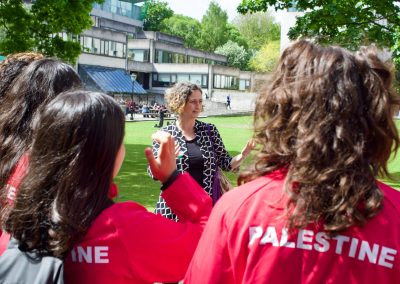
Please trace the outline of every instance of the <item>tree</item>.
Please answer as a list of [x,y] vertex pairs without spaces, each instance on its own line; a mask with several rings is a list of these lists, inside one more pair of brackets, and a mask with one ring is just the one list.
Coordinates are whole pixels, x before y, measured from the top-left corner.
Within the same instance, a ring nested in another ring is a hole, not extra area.
[[227,23],[228,17],[226,12],[222,10],[220,6],[215,2],[211,1],[209,5],[208,9],[202,19],[201,23],[202,29],[199,42],[199,45],[201,49],[212,52],[218,47],[226,43],[228,39],[228,30]]
[[229,40],[230,40],[237,43],[238,45],[244,47],[247,51],[249,47],[247,40],[234,25],[228,23],[227,26],[228,41]]
[[262,72],[272,72],[274,69],[279,59],[280,53],[280,44],[279,40],[275,40],[277,41],[271,41],[265,44],[260,50],[256,52],[255,56],[250,59],[249,64],[250,69],[255,71]]
[[290,0],[243,0],[238,8],[238,12],[243,14],[249,12],[266,11],[269,6],[273,7],[277,10],[282,10],[295,7],[298,11],[305,11],[303,16],[298,17],[295,26],[291,28],[288,35],[290,39],[295,39],[301,36],[315,39],[318,43],[335,43],[353,49],[366,44],[373,42],[383,47],[392,47],[394,43],[393,35],[396,27],[400,26],[400,8],[398,5],[400,1],[392,0],[383,0],[379,1],[371,0],[300,0],[296,1]]
[[274,17],[268,12],[256,12],[256,13],[236,16],[233,21],[233,24],[244,38],[248,45],[250,49],[258,50],[264,45],[269,42],[279,40],[280,38],[280,28],[279,24],[275,23]]
[[32,15],[29,11],[25,9],[20,0],[11,0],[7,1],[0,1],[0,21],[1,29],[0,52],[5,55],[15,52],[20,52],[30,50],[32,50],[34,45],[34,41],[32,37],[31,32],[28,27],[32,25],[33,19]]
[[215,50],[215,53],[221,54],[227,56],[228,64],[230,66],[238,68],[242,70],[246,70],[247,68],[248,63],[249,59],[249,55],[245,48],[230,40],[229,41]]
[[162,32],[173,35],[178,36],[184,39],[185,46],[191,48],[199,48],[199,40],[201,32],[201,25],[199,21],[193,18],[177,14],[163,20],[163,27]]
[[143,23],[143,29],[151,31],[162,31],[165,27],[163,21],[173,16],[173,10],[169,7],[168,3],[156,0],[151,0],[145,2],[142,9]]
[[[4,54],[25,51],[37,51],[49,56],[54,56],[71,63],[75,62],[81,51],[80,43],[71,35],[77,35],[91,27],[92,21],[89,14],[92,8],[94,2],[100,3],[104,0],[55,0],[51,1],[43,0],[37,0],[29,7],[25,6],[22,0],[2,0],[0,3],[0,24],[2,27],[2,36],[0,46],[0,52]],[[63,37],[60,33],[65,33],[68,37]]]

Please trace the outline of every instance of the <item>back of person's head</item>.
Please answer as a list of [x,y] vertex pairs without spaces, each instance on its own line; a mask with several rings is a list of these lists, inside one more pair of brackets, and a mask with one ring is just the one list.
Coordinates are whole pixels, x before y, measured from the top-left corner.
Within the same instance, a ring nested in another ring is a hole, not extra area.
[[5,229],[10,232],[26,250],[38,249],[42,254],[48,254],[63,258],[76,242],[83,237],[92,222],[111,201],[107,196],[113,177],[114,164],[119,149],[123,141],[124,131],[124,115],[118,103],[112,98],[105,94],[82,91],[75,91],[61,94],[47,105],[41,114],[35,127],[33,144],[30,156],[28,172],[21,185],[14,207],[11,211],[5,223]]
[[170,88],[166,90],[165,95],[165,102],[168,109],[170,111],[173,113],[179,114],[183,112],[184,107],[193,91],[198,91],[202,92],[201,88],[197,85],[189,82],[179,82],[174,85]]
[[17,53],[9,55],[6,58],[0,65],[0,109],[2,105],[1,100],[3,96],[9,89],[12,85],[17,76],[33,61],[38,60],[43,58],[42,54],[31,52],[25,52],[23,53]]
[[251,168],[240,176],[239,182],[245,182],[280,168],[286,168],[288,172],[285,183],[285,191],[289,198],[287,206],[288,224],[290,228],[304,227],[309,223],[324,220],[324,230],[335,233],[353,225],[361,225],[378,213],[382,205],[382,194],[376,184],[375,177],[379,174],[388,174],[387,163],[392,150],[397,150],[399,143],[399,136],[393,118],[394,105],[399,105],[399,100],[392,87],[393,79],[391,67],[381,62],[373,48],[364,48],[355,55],[339,47],[320,47],[308,41],[298,41],[283,52],[271,82],[258,97],[254,117],[255,139],[260,146],[260,150]]
[[40,111],[40,107],[50,101],[60,93],[68,90],[80,87],[81,83],[79,76],[72,67],[56,59],[44,58],[33,62],[20,73],[8,91],[4,93],[0,115],[0,187],[4,186],[8,180],[14,167],[22,155],[29,149],[32,139],[32,126],[34,122],[35,115]]

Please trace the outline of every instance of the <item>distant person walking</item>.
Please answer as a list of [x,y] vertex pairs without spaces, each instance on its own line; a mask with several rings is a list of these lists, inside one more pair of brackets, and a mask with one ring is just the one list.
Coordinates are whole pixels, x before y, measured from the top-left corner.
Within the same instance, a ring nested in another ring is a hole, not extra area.
[[231,109],[231,99],[230,95],[227,96],[226,109],[230,108],[228,109]]

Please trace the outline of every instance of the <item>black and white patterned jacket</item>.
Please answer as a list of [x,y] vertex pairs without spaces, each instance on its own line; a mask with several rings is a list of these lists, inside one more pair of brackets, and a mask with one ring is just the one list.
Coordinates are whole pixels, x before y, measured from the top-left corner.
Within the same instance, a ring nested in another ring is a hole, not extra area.
[[[196,120],[194,127],[196,136],[204,162],[203,184],[205,185],[205,190],[211,197],[212,193],[212,187],[213,177],[217,167],[216,164],[220,168],[225,171],[231,170],[231,162],[232,158],[226,150],[220,135],[215,125]],[[178,171],[183,172],[188,171],[189,167],[189,163],[188,152],[185,139],[181,131],[177,126],[176,122],[161,129],[171,134],[174,138],[176,142],[180,147],[180,151],[184,156],[176,159],[177,167]],[[156,206],[155,212],[164,216],[170,219],[176,219],[176,216],[166,204],[163,198],[160,196]],[[153,152],[156,157],[159,149],[159,145],[157,142],[153,142]],[[213,137],[212,139],[209,137],[207,124],[210,126],[210,133]],[[212,140],[214,143],[215,156],[213,153]],[[150,176],[152,177],[150,170],[149,172]]]

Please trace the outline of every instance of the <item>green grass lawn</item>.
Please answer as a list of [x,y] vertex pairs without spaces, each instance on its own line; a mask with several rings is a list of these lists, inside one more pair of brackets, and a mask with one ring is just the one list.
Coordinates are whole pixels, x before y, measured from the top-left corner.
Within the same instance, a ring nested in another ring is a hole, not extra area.
[[[152,144],[151,136],[157,129],[153,127],[156,122],[152,121],[144,121],[142,122],[130,122],[126,124],[125,142],[126,148],[126,156],[120,172],[116,178],[116,182],[120,190],[117,201],[133,200],[143,205],[150,210],[153,210],[159,194],[160,183],[153,180],[147,175],[147,161],[144,155],[144,149]],[[232,156],[239,153],[252,134],[251,129],[251,116],[237,116],[235,117],[212,117],[201,119],[203,121],[215,124],[220,132],[226,147]],[[400,152],[396,159],[392,159],[389,165],[389,169],[395,178],[395,180],[384,180],[393,187],[400,189]],[[229,173],[229,177],[233,182],[236,176],[233,174]],[[400,122],[398,119],[397,125],[400,130]],[[248,158],[244,164],[248,163],[251,158]]]

